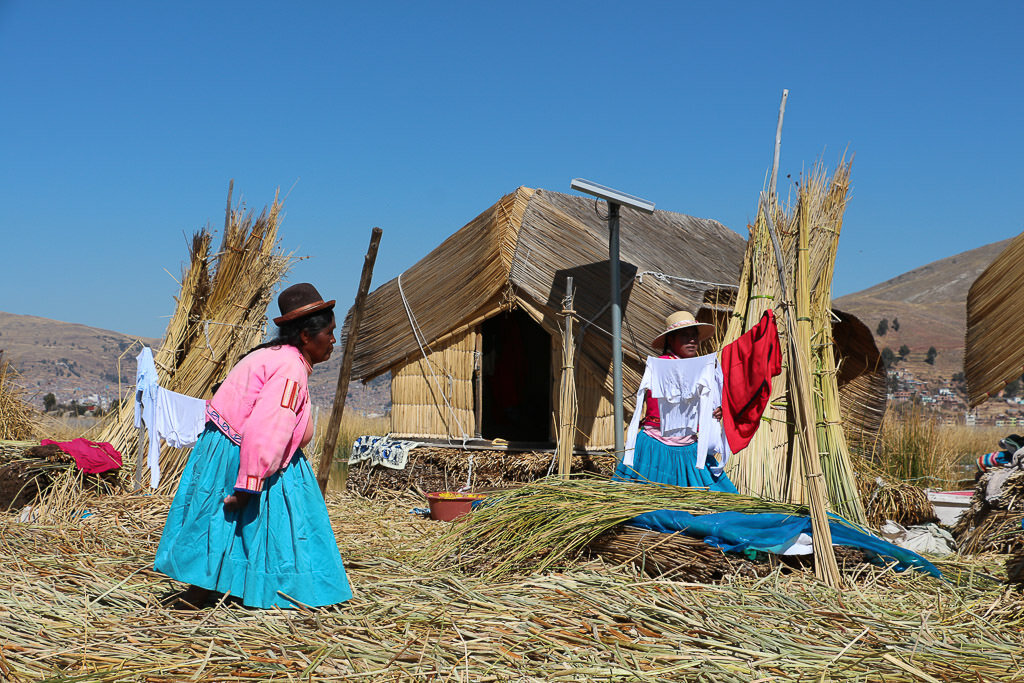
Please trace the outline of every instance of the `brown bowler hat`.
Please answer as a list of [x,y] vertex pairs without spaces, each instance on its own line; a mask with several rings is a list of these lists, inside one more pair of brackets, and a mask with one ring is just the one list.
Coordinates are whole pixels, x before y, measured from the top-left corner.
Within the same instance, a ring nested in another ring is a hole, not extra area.
[[281,316],[274,318],[274,323],[279,326],[284,323],[334,307],[336,300],[324,301],[319,293],[311,283],[297,283],[283,290],[278,297],[278,304],[281,312]]

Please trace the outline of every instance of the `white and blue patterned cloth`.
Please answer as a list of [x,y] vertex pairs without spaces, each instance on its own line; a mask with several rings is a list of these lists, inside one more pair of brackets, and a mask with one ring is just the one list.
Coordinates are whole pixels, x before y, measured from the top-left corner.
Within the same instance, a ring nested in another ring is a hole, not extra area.
[[394,439],[389,436],[380,436],[364,435],[358,437],[353,444],[349,460],[349,465],[357,464],[368,460],[371,466],[379,465],[387,468],[399,470],[405,468],[408,461],[409,451],[422,444],[416,442]]

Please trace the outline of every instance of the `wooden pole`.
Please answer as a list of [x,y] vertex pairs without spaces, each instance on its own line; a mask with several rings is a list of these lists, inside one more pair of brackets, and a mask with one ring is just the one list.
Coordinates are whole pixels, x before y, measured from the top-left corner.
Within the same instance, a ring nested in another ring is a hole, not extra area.
[[475,438],[482,439],[483,397],[482,374],[483,333],[482,326],[478,326],[474,336],[475,391],[475,427],[474,432]]
[[[790,367],[788,375],[791,400],[793,404],[798,442],[806,480],[811,520],[815,575],[832,588],[840,588],[840,577],[832,543],[827,514],[824,479],[813,433],[815,422],[810,383],[809,360],[801,350],[801,340],[808,335],[799,325],[798,318],[809,318],[806,302],[810,286],[806,276],[807,266],[806,237],[804,233],[798,245],[797,277],[792,294],[800,309],[795,316],[790,301],[785,305]],[[784,90],[779,112],[774,159],[769,192],[763,207],[776,258],[781,289],[787,291],[786,278],[783,255],[775,227],[776,187],[781,141],[781,131],[788,90]]]
[[134,491],[138,492],[142,490],[142,472],[145,461],[146,447],[146,441],[144,438],[144,432],[145,426],[140,419],[140,425],[138,429],[138,448],[136,468],[134,476]]
[[335,395],[317,475],[318,483],[322,494],[325,494],[346,400],[356,342],[366,296],[368,292],[382,231],[379,227],[373,227],[369,247],[365,257],[360,281],[346,338],[344,353]]
[[566,286],[566,294],[563,304],[562,314],[565,318],[563,335],[562,364],[560,378],[559,405],[559,428],[557,438],[558,469],[560,478],[568,478],[570,474],[572,455],[574,448],[578,408],[574,372],[574,355],[575,343],[573,337],[573,329],[575,313],[574,304],[573,277],[568,276]]

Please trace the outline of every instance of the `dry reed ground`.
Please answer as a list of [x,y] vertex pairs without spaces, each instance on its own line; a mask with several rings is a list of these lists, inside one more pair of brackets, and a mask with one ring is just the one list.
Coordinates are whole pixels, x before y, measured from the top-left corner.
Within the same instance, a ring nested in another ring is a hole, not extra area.
[[181,586],[150,569],[170,496],[115,496],[86,500],[90,516],[54,523],[19,524],[12,515],[0,517],[0,676],[11,681],[470,680],[703,680],[707,681],[826,680],[1024,680],[1021,651],[1022,597],[960,565],[943,566],[961,585],[871,568],[847,577],[842,595],[829,590],[807,573],[785,574],[777,570],[762,578],[735,578],[713,586],[652,579],[596,561],[579,562],[546,574],[521,573],[498,581],[446,569],[430,570],[417,552],[449,526],[408,514],[419,501],[408,496],[378,501],[331,494],[328,508],[356,597],[338,608],[262,612],[227,603],[193,612],[161,607],[160,599]]

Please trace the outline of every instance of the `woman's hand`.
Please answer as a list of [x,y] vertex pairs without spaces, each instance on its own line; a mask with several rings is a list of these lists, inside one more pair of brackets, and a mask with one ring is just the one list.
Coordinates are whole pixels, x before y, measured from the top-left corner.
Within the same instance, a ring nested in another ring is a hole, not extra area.
[[252,494],[246,491],[236,491],[232,494],[222,499],[226,509],[232,511],[241,510],[245,508]]
[[723,415],[722,407],[720,406],[713,410],[712,415],[713,418],[720,421]]

